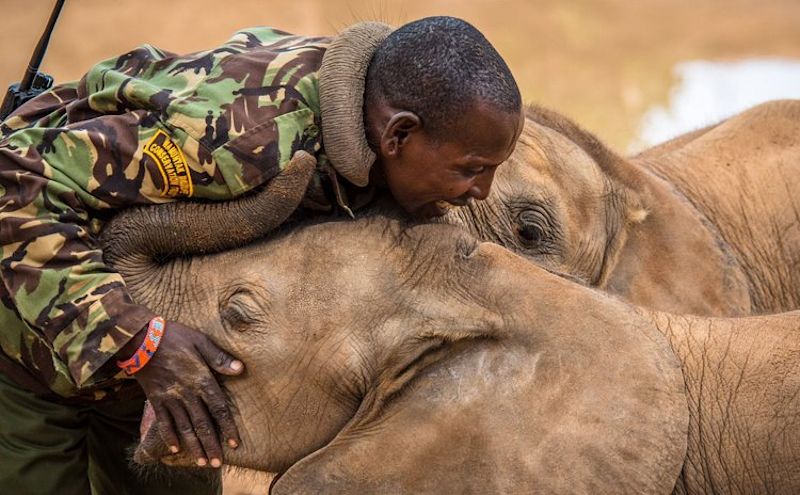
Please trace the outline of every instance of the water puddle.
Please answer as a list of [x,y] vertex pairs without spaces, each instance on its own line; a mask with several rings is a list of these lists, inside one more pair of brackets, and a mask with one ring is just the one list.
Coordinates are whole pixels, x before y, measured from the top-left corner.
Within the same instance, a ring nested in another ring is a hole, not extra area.
[[673,88],[667,107],[661,105],[649,109],[642,117],[638,140],[632,144],[631,151],[640,150],[684,133],[716,122],[762,102],[775,99],[800,98],[800,59],[747,59],[733,62],[688,61],[677,65],[674,70],[678,84]]

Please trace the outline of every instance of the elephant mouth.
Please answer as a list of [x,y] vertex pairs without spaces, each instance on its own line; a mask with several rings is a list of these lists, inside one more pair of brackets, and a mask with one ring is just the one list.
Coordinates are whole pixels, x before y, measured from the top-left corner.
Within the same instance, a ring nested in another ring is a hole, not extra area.
[[148,401],[146,401],[140,425],[140,441],[134,452],[133,459],[137,464],[146,465],[152,465],[160,462],[167,465],[174,466],[193,466],[192,460],[188,454],[183,452],[171,453],[154,426],[156,422],[156,416],[154,410]]
[[149,401],[145,401],[143,413],[142,418],[140,424],[140,441],[144,439],[152,427],[155,421],[155,414],[154,410]]

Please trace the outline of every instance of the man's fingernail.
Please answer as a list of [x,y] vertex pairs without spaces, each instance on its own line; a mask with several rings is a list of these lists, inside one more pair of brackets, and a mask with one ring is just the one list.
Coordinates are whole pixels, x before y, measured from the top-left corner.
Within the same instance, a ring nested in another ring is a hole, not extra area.
[[198,466],[204,467],[207,463],[207,460],[204,458],[198,458],[196,462]]
[[178,446],[172,445],[169,448],[170,452],[174,454],[178,452],[179,450]]
[[238,442],[234,439],[228,439],[228,445],[232,448],[237,448],[238,446]]
[[230,367],[231,369],[235,371],[239,371],[244,368],[243,367],[243,363],[239,360],[235,360],[231,362]]
[[212,458],[210,463],[212,467],[217,468],[221,467],[222,463],[221,463],[220,459],[216,458]]

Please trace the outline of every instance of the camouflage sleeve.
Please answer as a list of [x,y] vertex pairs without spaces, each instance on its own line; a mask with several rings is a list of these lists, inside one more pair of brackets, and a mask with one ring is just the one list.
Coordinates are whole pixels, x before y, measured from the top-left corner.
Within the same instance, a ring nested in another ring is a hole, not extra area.
[[[33,340],[44,341],[58,358],[56,363],[50,358],[32,353],[35,363],[25,363],[39,371],[55,368],[68,373],[72,383],[79,387],[92,386],[95,372],[115,354],[154,315],[146,308],[133,303],[127,293],[121,277],[106,266],[91,234],[92,226],[86,210],[69,187],[29,171],[20,170],[6,148],[0,147],[0,242],[3,248],[0,263],[3,303],[12,304],[19,322],[3,321],[2,339],[6,353],[15,346],[33,346]],[[17,349],[10,357],[20,360],[23,350]]]
[[298,149],[316,154],[320,148],[316,74],[328,40],[295,36],[266,28],[238,32],[231,40],[216,49],[178,57],[148,45],[93,67],[79,83],[59,87],[28,103],[2,124],[3,140],[0,144],[0,237],[3,304],[15,311],[25,330],[18,333],[31,332],[46,342],[79,388],[94,384],[94,375],[154,314],[130,300],[121,277],[105,264],[95,239],[106,211],[135,205],[160,203],[188,197],[221,200],[234,198],[278,175]]
[[[93,110],[104,113],[141,112],[136,138],[140,154],[132,154],[132,163],[142,165],[151,183],[139,183],[140,193],[152,201],[162,201],[166,198],[187,197],[220,200],[236,197],[268,181],[285,168],[295,152],[301,149],[316,155],[321,149],[317,73],[329,39],[296,36],[269,28],[254,28],[241,31],[223,45],[211,50],[179,56],[145,45],[122,56],[97,64],[82,79],[78,91]],[[135,170],[126,174],[134,177]]]

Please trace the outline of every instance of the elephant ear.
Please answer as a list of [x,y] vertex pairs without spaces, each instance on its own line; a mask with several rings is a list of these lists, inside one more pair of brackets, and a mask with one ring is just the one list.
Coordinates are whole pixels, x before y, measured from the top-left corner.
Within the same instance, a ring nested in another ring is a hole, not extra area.
[[[588,315],[569,319],[557,317],[568,313],[553,307],[553,314],[536,319],[524,315],[506,315],[505,321],[525,321],[513,333],[482,338],[452,338],[420,354],[409,365],[399,367],[402,380],[398,387],[391,380],[376,387],[386,391],[373,401],[368,394],[363,410],[326,446],[302,459],[277,478],[271,488],[272,495],[301,493],[670,493],[680,472],[686,451],[688,414],[680,365],[662,334],[634,309],[599,295],[587,304],[586,297],[571,299],[568,294],[563,305],[576,314]],[[606,303],[601,312],[595,311],[600,296]]]

